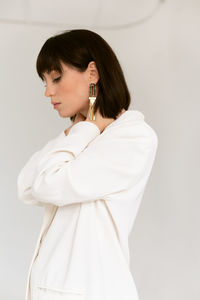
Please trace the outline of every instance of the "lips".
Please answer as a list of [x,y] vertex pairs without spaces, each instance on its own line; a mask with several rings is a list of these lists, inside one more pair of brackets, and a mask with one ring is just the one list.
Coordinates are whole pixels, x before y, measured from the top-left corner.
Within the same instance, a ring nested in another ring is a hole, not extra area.
[[54,109],[57,109],[59,107],[60,103],[55,103],[54,105]]

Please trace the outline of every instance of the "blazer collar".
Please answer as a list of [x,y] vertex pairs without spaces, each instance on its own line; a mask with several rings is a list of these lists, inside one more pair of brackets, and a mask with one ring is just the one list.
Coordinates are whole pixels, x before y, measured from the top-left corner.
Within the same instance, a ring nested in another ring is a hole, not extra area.
[[111,127],[112,126],[114,126],[121,122],[123,122],[125,120],[144,120],[144,118],[145,118],[143,113],[137,110],[128,110],[126,111],[122,114],[115,120],[108,125],[104,130],[104,131]]

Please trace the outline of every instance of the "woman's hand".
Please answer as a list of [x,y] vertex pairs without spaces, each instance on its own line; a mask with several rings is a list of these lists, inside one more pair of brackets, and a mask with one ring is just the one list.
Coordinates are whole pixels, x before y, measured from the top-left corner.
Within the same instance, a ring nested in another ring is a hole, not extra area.
[[[100,113],[99,114],[99,110],[98,109],[95,115],[95,120],[90,120],[89,117],[89,110],[87,116],[87,117],[85,121],[88,121],[93,123],[97,125],[100,130],[100,132],[101,134],[103,130],[111,123],[116,119],[112,118],[106,118],[102,117]],[[123,109],[122,109],[120,113],[118,114],[117,118],[123,113],[127,110]]]
[[68,135],[69,131],[70,130],[72,126],[81,121],[85,121],[86,118],[81,113],[77,113],[74,121],[71,126],[66,129],[65,131],[65,135]]
[[[69,131],[70,130],[72,126],[81,121],[88,121],[93,123],[97,125],[100,130],[100,133],[111,123],[116,119],[112,118],[106,118],[102,117],[98,109],[95,115],[95,120],[90,120],[89,117],[89,109],[86,117],[80,113],[77,113],[77,114],[73,123],[70,127],[65,130],[65,135],[68,135]],[[117,118],[127,110],[123,109],[122,109],[120,113],[118,114]]]

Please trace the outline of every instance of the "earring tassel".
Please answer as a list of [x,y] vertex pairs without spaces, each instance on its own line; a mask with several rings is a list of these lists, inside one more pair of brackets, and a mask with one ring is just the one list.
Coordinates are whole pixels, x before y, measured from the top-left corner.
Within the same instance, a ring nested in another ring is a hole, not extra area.
[[95,93],[96,87],[94,83],[91,83],[89,87],[89,96],[90,94],[89,99],[90,100],[89,107],[89,116],[90,120],[95,120],[94,107],[94,103],[96,99]]

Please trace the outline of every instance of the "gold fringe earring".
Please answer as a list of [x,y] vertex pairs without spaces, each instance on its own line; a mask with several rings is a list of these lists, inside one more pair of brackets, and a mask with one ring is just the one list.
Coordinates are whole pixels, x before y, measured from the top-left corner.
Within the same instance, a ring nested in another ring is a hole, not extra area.
[[91,83],[89,86],[89,98],[90,102],[89,107],[89,119],[91,120],[95,120],[94,107],[94,103],[96,99],[96,87],[95,83]]

